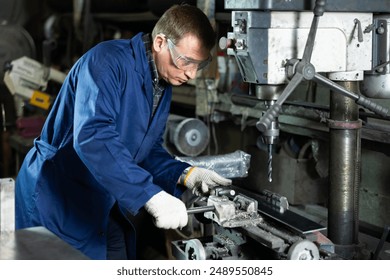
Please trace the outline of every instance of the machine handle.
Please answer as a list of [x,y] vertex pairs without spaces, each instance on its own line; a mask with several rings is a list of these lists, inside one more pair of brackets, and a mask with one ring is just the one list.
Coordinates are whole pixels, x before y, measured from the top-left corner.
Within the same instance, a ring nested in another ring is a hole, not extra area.
[[216,210],[215,209],[215,206],[211,205],[209,206],[203,206],[191,208],[187,209],[187,214],[194,214],[207,212]]
[[322,16],[325,11],[326,1],[327,0],[316,0],[314,10],[313,12],[315,16]]
[[375,103],[361,95],[349,91],[338,84],[332,81],[317,73],[314,76],[313,80],[318,83],[322,84],[328,87],[334,91],[339,93],[354,100],[357,104],[362,106],[379,115],[387,118],[389,109],[382,106],[376,103]]
[[256,128],[261,132],[265,132],[271,125],[274,120],[278,117],[279,113],[281,110],[282,106],[276,103],[275,103],[268,109],[256,124]]
[[381,116],[386,117],[388,116],[389,109],[381,106],[381,105],[375,103],[368,99],[363,96],[359,96],[359,97],[355,102],[360,105]]
[[233,40],[225,37],[221,37],[218,44],[219,44],[220,49],[223,50],[227,50],[225,49],[229,48],[233,46]]
[[285,88],[282,93],[277,100],[264,114],[256,124],[256,128],[261,132],[264,132],[270,128],[272,123],[278,116],[284,102],[299,84],[303,79],[303,75],[301,73],[297,72],[290,81]]

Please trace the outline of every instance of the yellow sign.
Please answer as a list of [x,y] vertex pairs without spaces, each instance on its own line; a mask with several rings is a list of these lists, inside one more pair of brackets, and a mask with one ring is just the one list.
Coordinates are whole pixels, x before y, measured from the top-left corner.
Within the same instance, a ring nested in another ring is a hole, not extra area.
[[46,110],[50,107],[50,95],[39,91],[34,91],[32,96],[30,100],[30,104],[42,108]]

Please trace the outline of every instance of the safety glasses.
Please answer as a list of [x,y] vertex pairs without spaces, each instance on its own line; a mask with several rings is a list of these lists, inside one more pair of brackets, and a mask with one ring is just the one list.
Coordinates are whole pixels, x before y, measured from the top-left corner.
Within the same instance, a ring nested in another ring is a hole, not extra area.
[[206,60],[202,61],[196,60],[186,57],[186,56],[179,53],[178,52],[175,45],[170,39],[166,37],[168,45],[169,50],[174,64],[177,68],[186,71],[191,71],[195,70],[198,71],[208,66],[211,61],[211,56]]

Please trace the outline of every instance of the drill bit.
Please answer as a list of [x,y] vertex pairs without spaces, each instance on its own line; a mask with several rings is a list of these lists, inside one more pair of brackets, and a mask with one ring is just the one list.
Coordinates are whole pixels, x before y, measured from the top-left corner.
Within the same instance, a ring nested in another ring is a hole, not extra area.
[[271,182],[272,182],[272,144],[269,144],[268,147],[268,174],[267,172],[268,176],[268,181]]

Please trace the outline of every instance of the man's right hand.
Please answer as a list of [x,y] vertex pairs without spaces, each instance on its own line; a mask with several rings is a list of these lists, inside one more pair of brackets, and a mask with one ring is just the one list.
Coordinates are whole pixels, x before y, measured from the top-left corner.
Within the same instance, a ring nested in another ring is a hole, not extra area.
[[183,202],[179,199],[169,194],[164,191],[161,191],[153,196],[145,205],[146,211],[154,217],[154,222],[157,227],[165,229],[172,229],[181,228],[187,225],[188,221],[188,216],[186,208]]

